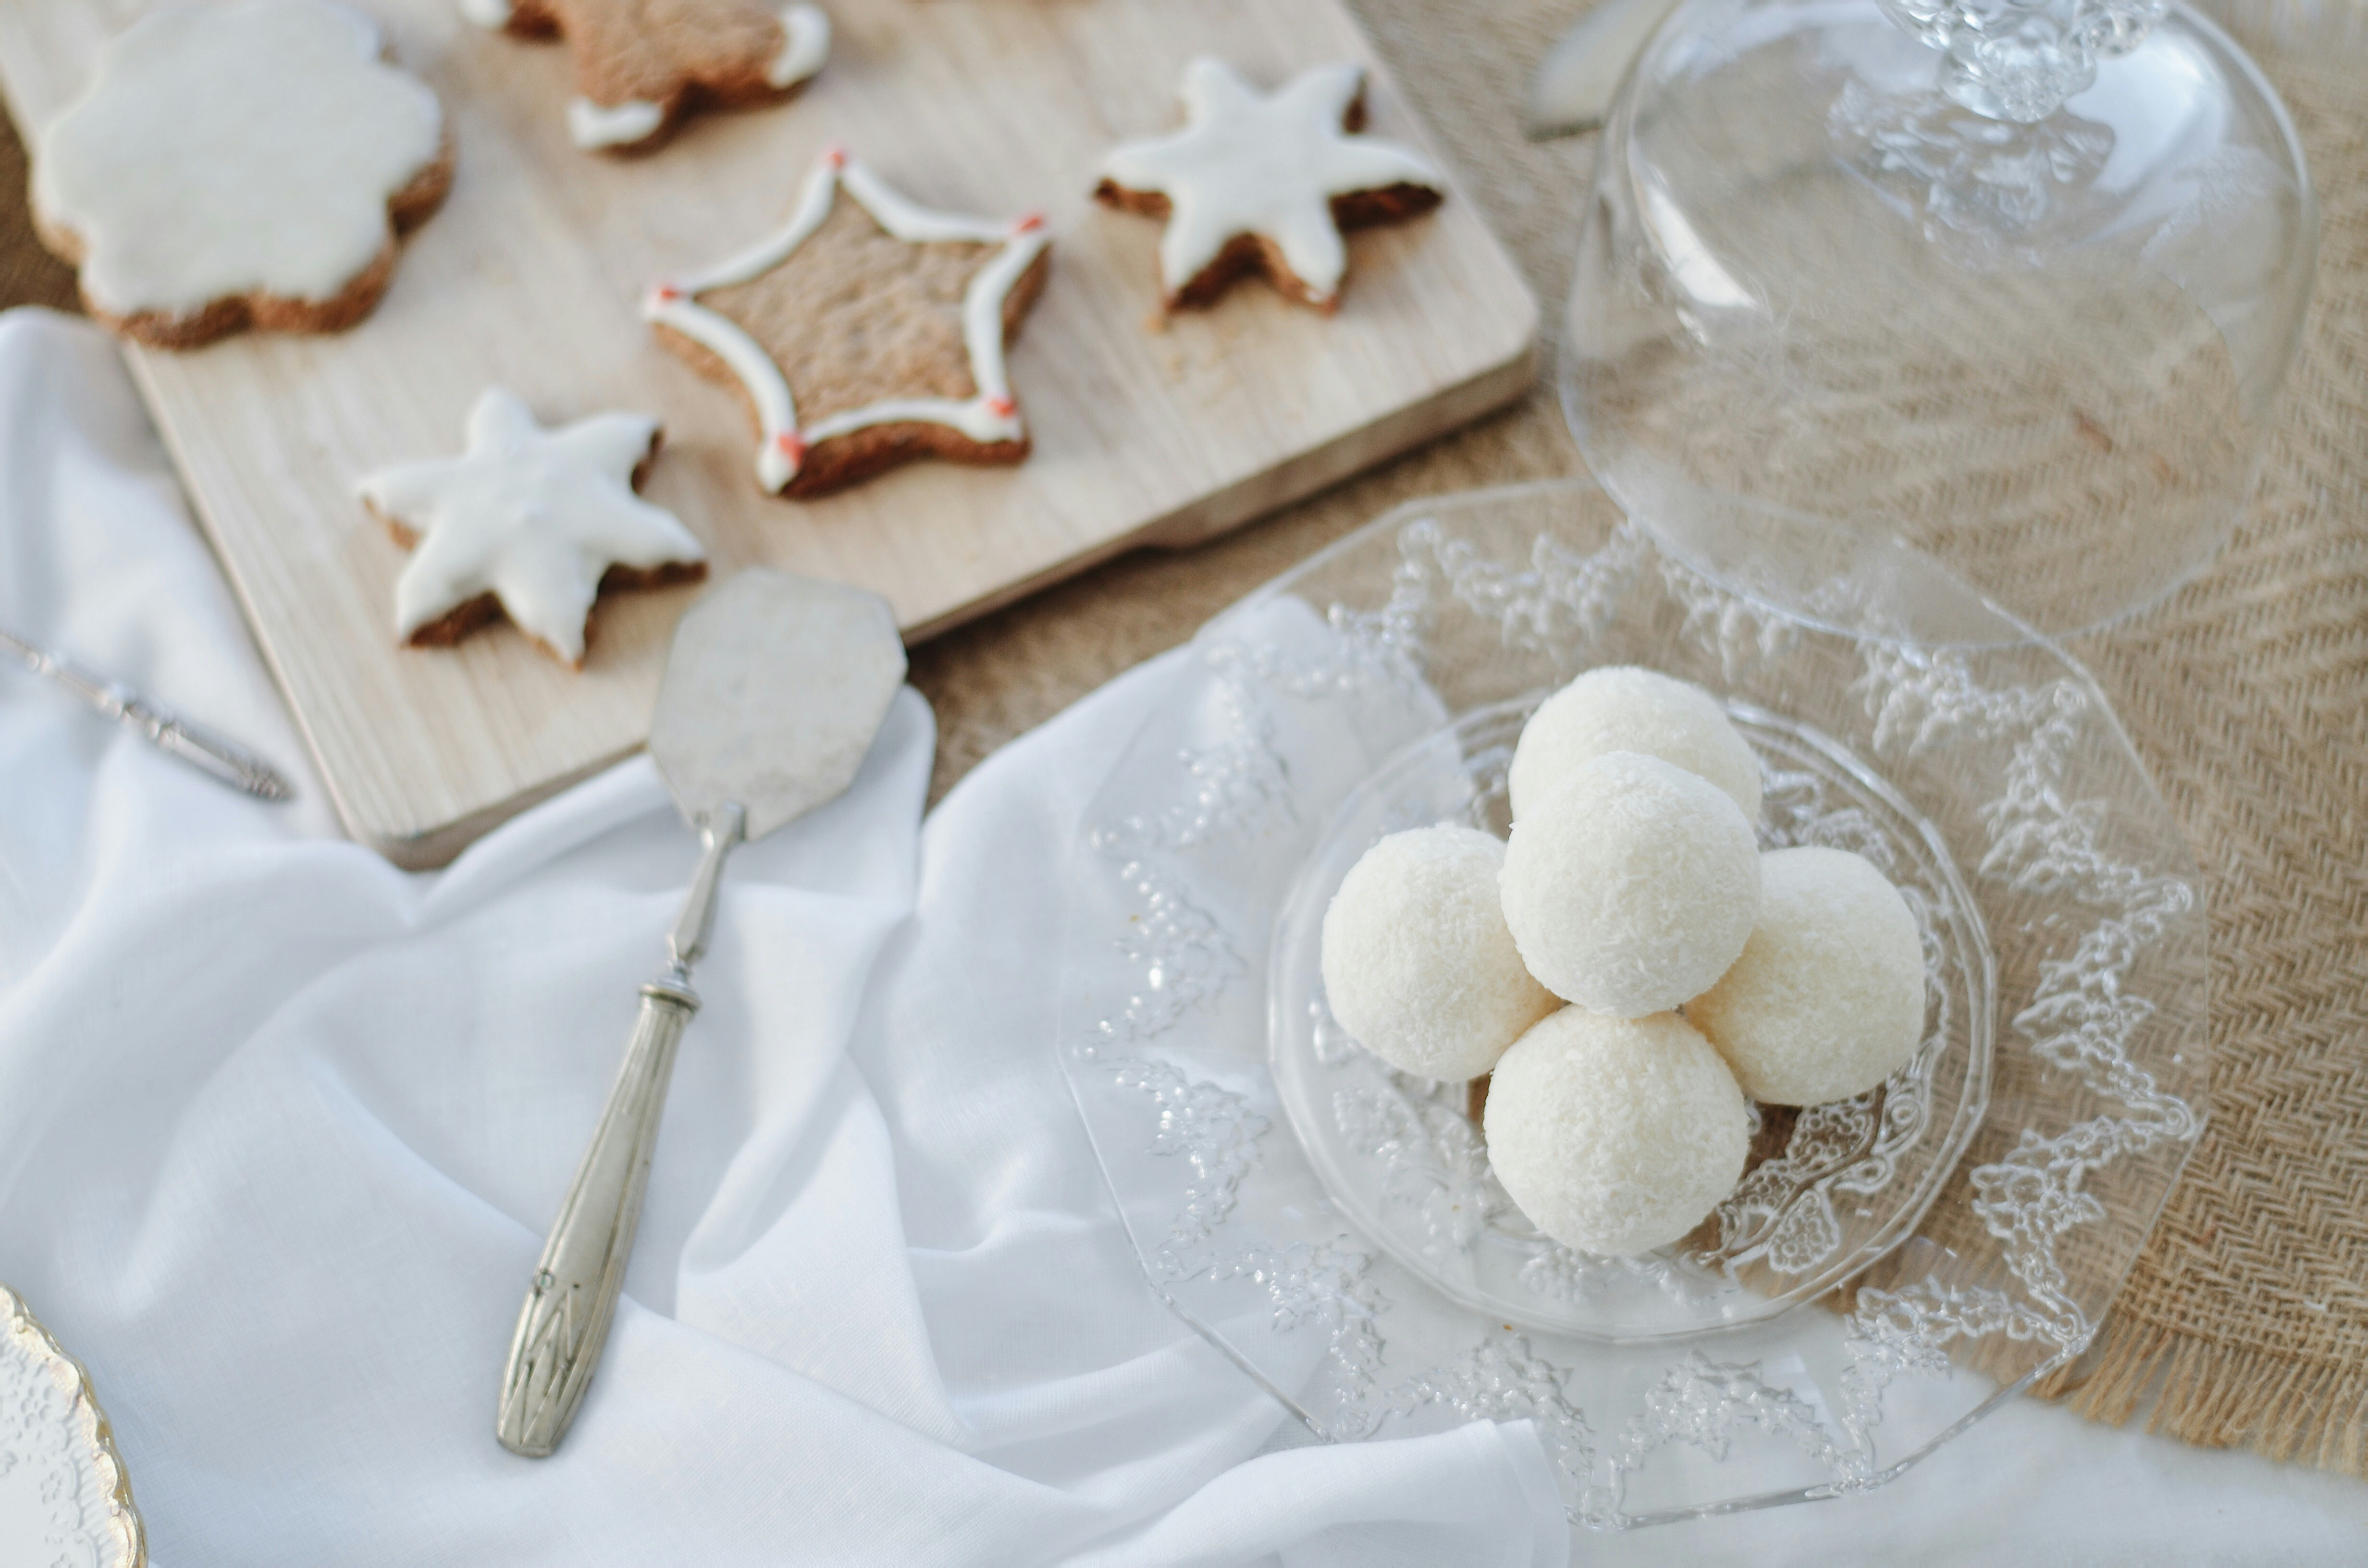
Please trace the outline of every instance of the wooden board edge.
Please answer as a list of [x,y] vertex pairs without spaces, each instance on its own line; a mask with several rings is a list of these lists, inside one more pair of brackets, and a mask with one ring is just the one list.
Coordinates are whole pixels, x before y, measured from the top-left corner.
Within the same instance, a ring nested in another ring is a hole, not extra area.
[[[154,435],[170,460],[174,484],[242,619],[243,627],[313,765],[313,772],[347,835],[376,849],[402,869],[416,869],[387,846],[400,841],[374,831],[343,793],[302,706],[294,699],[278,648],[257,630],[265,623],[240,574],[228,569],[223,540],[207,503],[187,478],[192,469],[169,422],[158,416],[159,394],[149,376],[149,354],[175,352],[143,347],[117,337],[115,348],[137,392]],[[444,863],[459,852],[458,845],[433,865]]]
[[[907,644],[918,643],[1136,549],[1181,550],[1205,542],[1350,477],[1378,460],[1352,449],[1378,437],[1392,454],[1410,449],[1520,399],[1534,385],[1539,352],[1533,329],[1515,357],[1426,403],[1305,455],[1293,463],[1193,506],[948,616],[906,631]],[[536,789],[422,833],[393,829],[363,820],[332,788],[331,798],[340,821],[353,838],[404,870],[434,870],[447,866],[472,843],[513,817],[641,751],[635,744]]]
[[[1255,521],[1520,399],[1536,382],[1540,357],[1538,304],[1523,285],[1528,310],[1515,351],[1494,366],[1422,402],[1336,439],[1111,540],[905,631],[907,645],[916,645],[1136,549],[1188,549]],[[351,837],[404,870],[432,870],[448,865],[471,844],[517,814],[638,753],[640,745],[629,746],[513,797],[425,830],[377,822],[337,790],[272,649],[258,638],[255,644],[314,762],[339,821]],[[207,507],[184,483],[180,486],[218,566],[222,548]],[[153,418],[154,393],[144,372],[144,355],[125,345],[123,356]],[[250,628],[257,619],[235,574],[222,572]],[[188,472],[186,461],[159,421],[159,432],[180,473]]]
[[354,839],[405,871],[438,870],[451,863],[461,852],[505,823],[564,791],[643,752],[639,742],[508,799],[433,828],[416,833],[381,831],[349,818],[341,801],[336,802],[341,822]]
[[240,574],[229,570],[223,559],[224,545],[207,502],[185,478],[191,469],[170,423],[157,417],[157,393],[147,373],[149,355],[173,353],[119,340],[115,344],[159,441],[173,463],[173,479],[211,560],[237,606],[250,641],[313,763],[314,774],[347,835],[404,870],[430,870],[448,865],[470,844],[511,817],[640,751],[638,744],[596,760],[578,770],[452,821],[422,830],[376,822],[341,789],[302,705],[295,701],[277,648],[256,630],[263,622]]
[[1135,550],[1186,550],[1234,531],[1517,402],[1535,386],[1540,358],[1533,303],[1530,328],[1512,358],[1426,400],[1159,518],[990,595],[905,630],[907,645],[916,645]]

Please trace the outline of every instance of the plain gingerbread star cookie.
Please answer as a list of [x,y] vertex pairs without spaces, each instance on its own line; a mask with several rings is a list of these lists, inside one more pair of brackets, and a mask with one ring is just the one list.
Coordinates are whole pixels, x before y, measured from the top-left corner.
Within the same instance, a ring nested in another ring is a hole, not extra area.
[[396,233],[432,213],[450,183],[451,160],[439,104],[427,85],[388,63],[376,24],[327,0],[250,0],[224,6],[165,6],[108,43],[87,88],[38,138],[31,196],[39,231],[51,248],[79,265],[82,297],[92,314],[122,334],[165,347],[188,347],[248,326],[279,331],[337,331],[365,317],[385,290],[396,258]]
[[1260,270],[1284,293],[1328,312],[1336,309],[1348,259],[1341,231],[1425,213],[1443,200],[1443,177],[1428,161],[1403,144],[1355,135],[1363,121],[1363,71],[1354,63],[1329,63],[1306,70],[1272,95],[1261,95],[1224,62],[1204,57],[1190,62],[1181,89],[1188,125],[1171,135],[1122,144],[1104,158],[1097,197],[1112,206],[1168,219],[1158,253],[1167,308],[1210,303],[1237,275]]
[[623,150],[651,145],[698,104],[741,105],[777,99],[814,75],[827,60],[832,34],[826,16],[814,5],[767,0],[459,0],[464,15],[482,26],[528,37],[564,37],[571,52],[576,89],[566,114],[570,136],[586,149]]
[[397,584],[397,634],[410,644],[451,643],[501,610],[528,635],[575,668],[585,662],[586,623],[596,597],[606,587],[651,586],[705,575],[705,551],[674,515],[636,495],[637,482],[656,452],[661,432],[655,419],[620,413],[599,414],[557,429],[544,429],[520,400],[502,388],[488,387],[469,412],[464,456],[400,464],[363,477],[356,492],[414,553]]
[[803,498],[822,494],[913,459],[934,457],[981,464],[1019,463],[1031,447],[1008,373],[1004,350],[1047,275],[1049,237],[1040,214],[1005,222],[928,210],[903,196],[836,147],[818,159],[786,224],[770,236],[705,271],[654,289],[643,308],[663,341],[703,373],[738,386],[758,428],[757,479],[767,491]]

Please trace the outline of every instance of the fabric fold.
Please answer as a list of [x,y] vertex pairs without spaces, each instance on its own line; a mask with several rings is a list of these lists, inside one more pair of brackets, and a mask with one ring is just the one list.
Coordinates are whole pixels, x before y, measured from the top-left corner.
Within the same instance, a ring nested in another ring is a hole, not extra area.
[[509,1456],[491,1436],[499,1369],[537,1250],[614,1074],[640,983],[656,966],[697,853],[646,758],[626,762],[513,818],[436,875],[404,874],[342,838],[108,343],[55,316],[0,317],[0,618],[264,750],[303,790],[293,812],[242,800],[28,680],[0,683],[0,1271],[88,1365],[108,1403],[160,1562],[1048,1563],[1152,1528],[1126,1562],[1257,1561],[1309,1536],[1406,1517],[1409,1464],[1481,1562],[1508,1527],[1448,1501],[1519,1496],[1520,1459],[1493,1430],[1391,1463],[1334,1460],[1322,1509],[1293,1532],[1287,1466],[1249,1534],[1224,1489],[1195,1514],[1177,1511],[1267,1447],[1283,1413],[1157,1304],[1126,1245],[1053,1059],[1061,871],[1085,796],[1175,666],[1141,670],[983,769],[922,829],[934,732],[925,703],[905,692],[848,793],[736,856],[660,1136],[637,1247],[605,1360],[568,1442],[547,1462]]

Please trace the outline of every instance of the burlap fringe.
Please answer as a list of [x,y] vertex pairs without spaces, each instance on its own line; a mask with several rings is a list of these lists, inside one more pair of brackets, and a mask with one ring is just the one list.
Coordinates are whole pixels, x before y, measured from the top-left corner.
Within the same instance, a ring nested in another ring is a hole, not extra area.
[[2368,1480],[2368,1367],[2294,1358],[2271,1349],[2210,1343],[2169,1328],[2117,1316],[2110,1318],[2087,1352],[2030,1391],[2091,1420],[2120,1426],[2144,1414],[2147,1431],[2202,1447],[2248,1449],[2279,1463],[2294,1462]]

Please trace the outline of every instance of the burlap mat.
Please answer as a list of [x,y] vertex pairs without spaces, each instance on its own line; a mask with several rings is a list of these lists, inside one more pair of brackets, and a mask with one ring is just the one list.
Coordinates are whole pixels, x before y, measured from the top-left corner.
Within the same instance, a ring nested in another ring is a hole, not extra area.
[[[2241,0],[2260,9],[2231,19],[2283,92],[2303,132],[2324,209],[2318,285],[2304,351],[2292,377],[2259,498],[2218,562],[2163,608],[2075,646],[2107,688],[2192,843],[2207,881],[2213,956],[2213,1118],[2202,1145],[2090,1354],[2052,1392],[2089,1415],[2119,1423],[2143,1412],[2155,1428],[2199,1444],[2234,1445],[2368,1477],[2368,42],[2271,35],[2268,0]],[[1205,619],[1255,585],[1402,499],[1575,472],[1580,464],[1543,388],[1519,407],[1228,539],[1186,554],[1127,558],[917,650],[913,672],[942,726],[933,800],[995,748],[1141,659],[1184,640]],[[1531,145],[1513,118],[1529,66],[1587,0],[1352,0],[1547,307],[1550,334],[1568,275],[1592,138]],[[10,141],[0,155],[0,303],[71,304],[71,278],[39,251],[25,220],[21,155]]]

